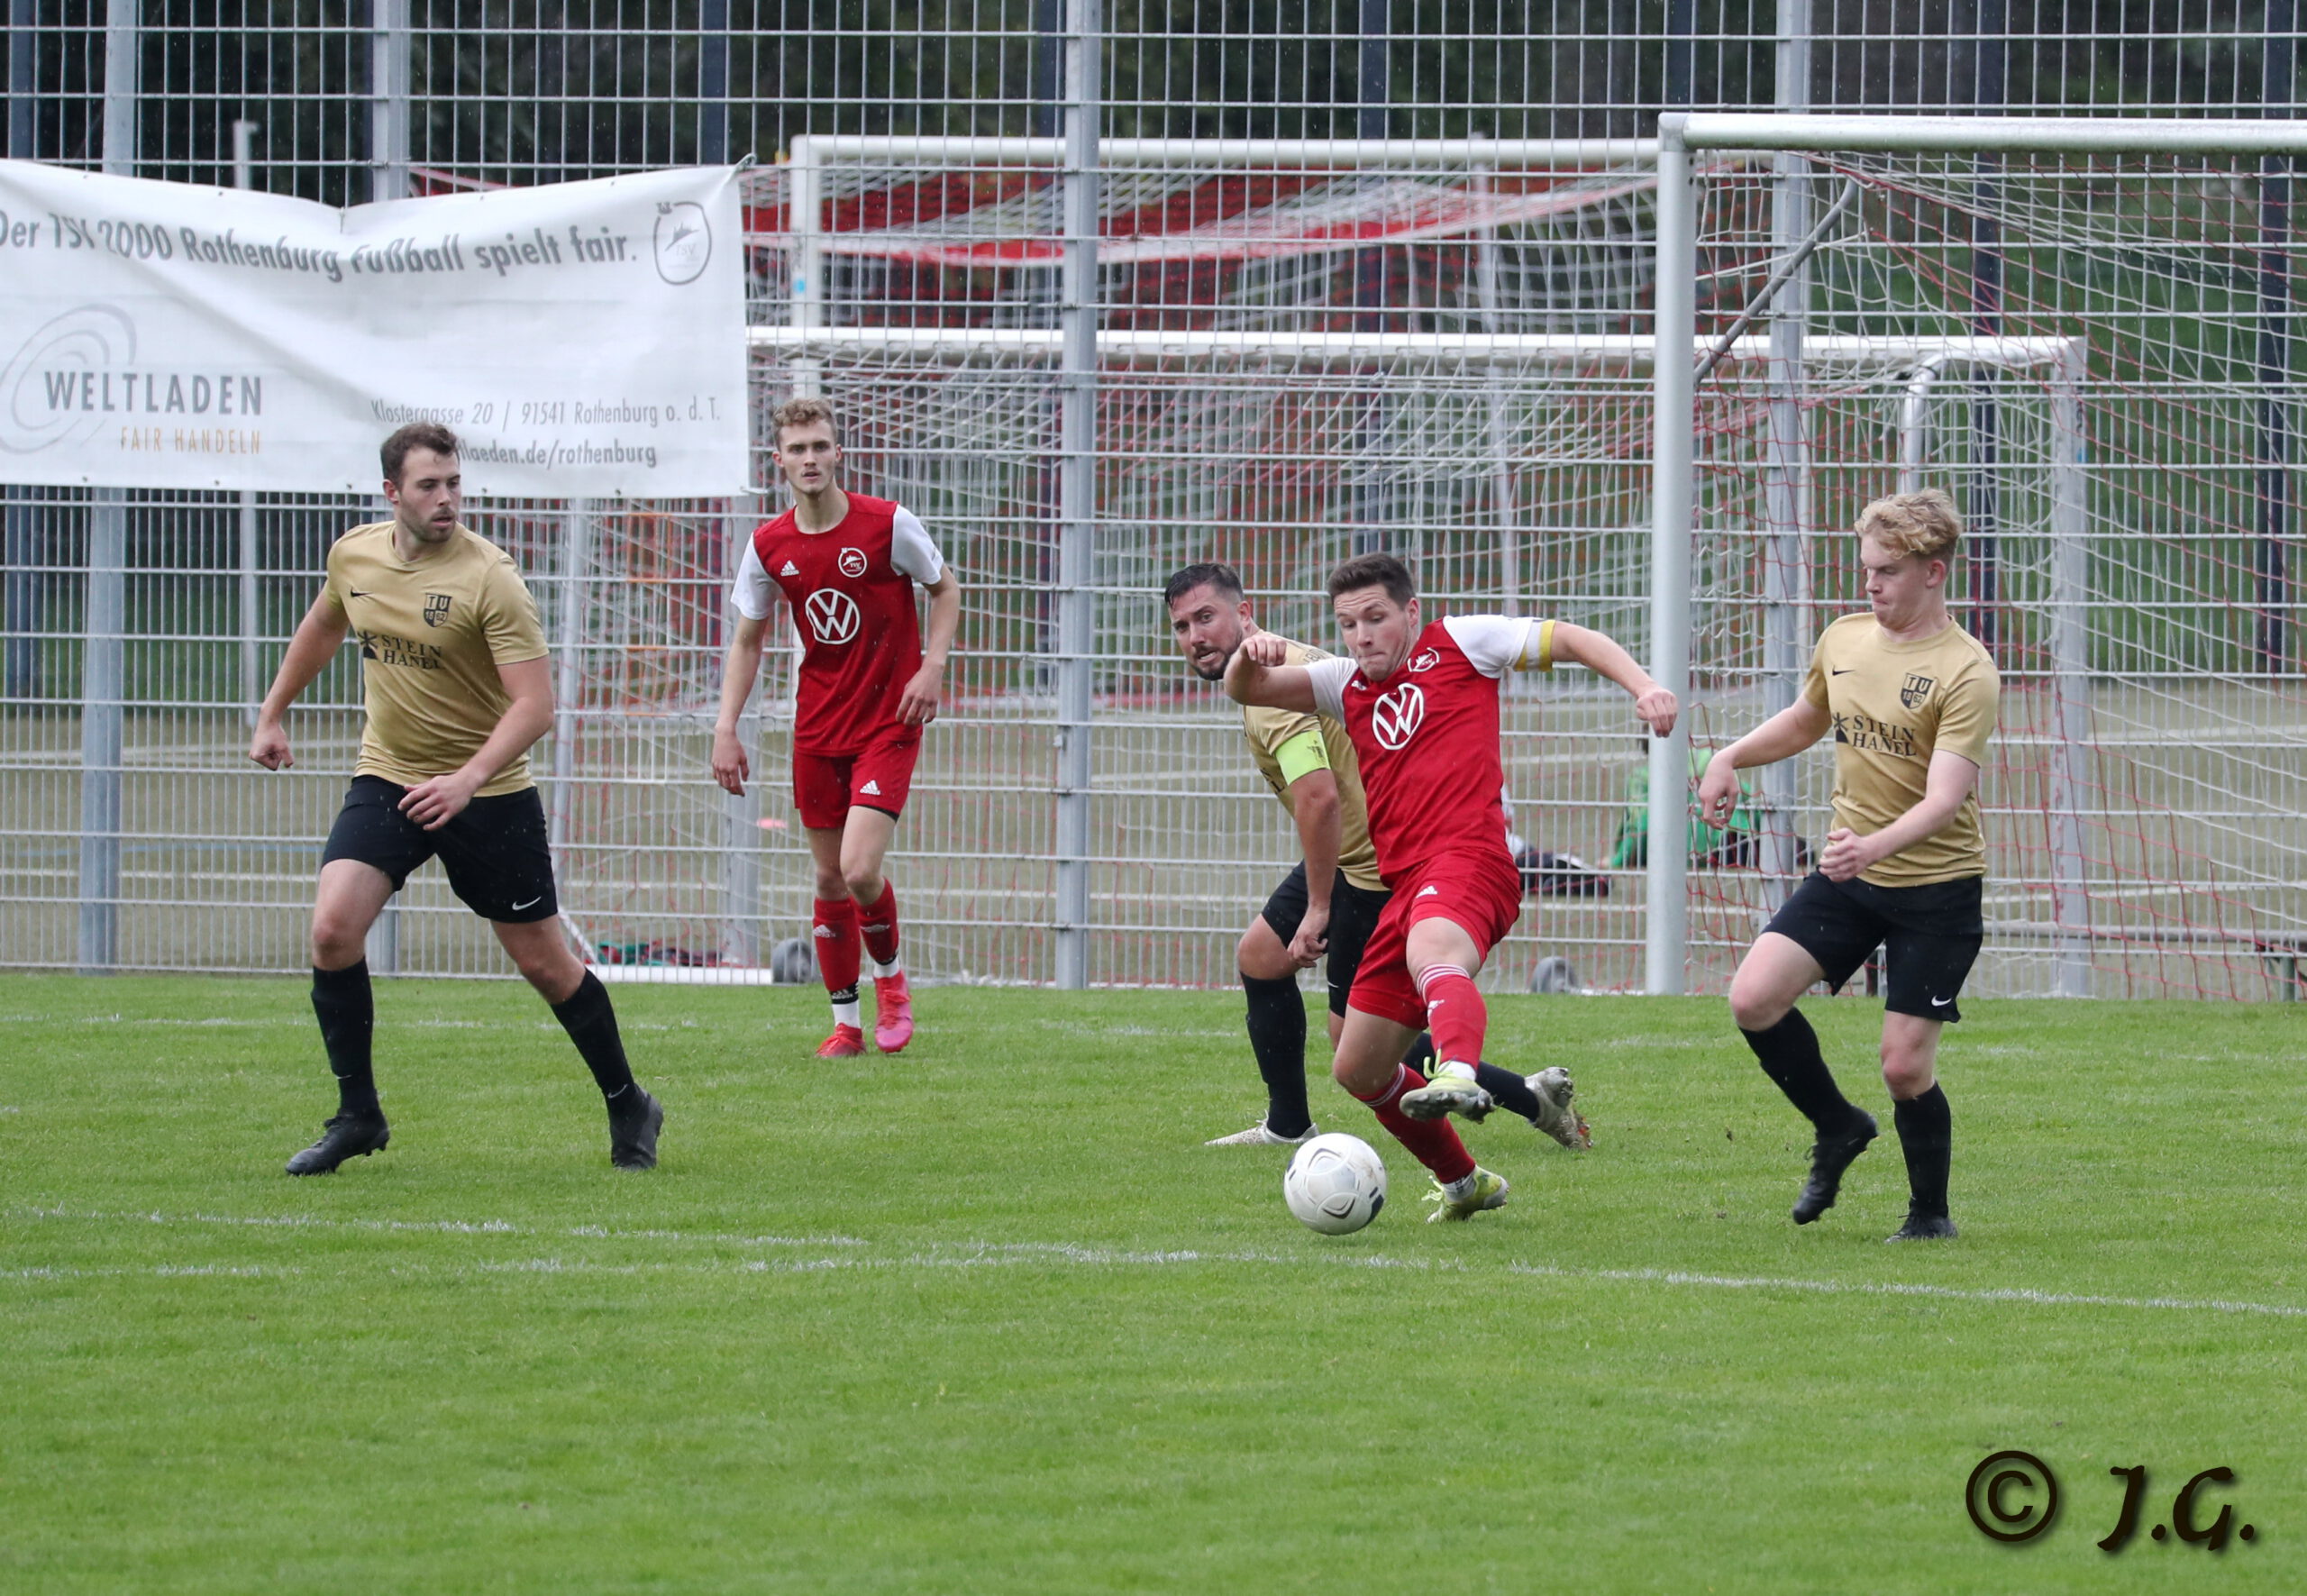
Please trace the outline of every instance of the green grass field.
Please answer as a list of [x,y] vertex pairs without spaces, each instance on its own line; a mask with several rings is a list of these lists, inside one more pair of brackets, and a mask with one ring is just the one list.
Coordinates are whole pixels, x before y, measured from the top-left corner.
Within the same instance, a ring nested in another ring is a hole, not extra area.
[[[2307,1585],[2307,1282],[2296,1012],[2289,1008],[1980,1002],[1947,1047],[1961,1239],[1929,1249],[1880,1245],[1903,1211],[1903,1173],[1889,1135],[1854,1168],[1839,1208],[1804,1231],[1786,1221],[1808,1138],[1746,1057],[1719,1000],[1495,999],[1491,1057],[1574,1067],[1599,1145],[1577,1156],[1507,1119],[1469,1132],[1477,1154],[1516,1183],[1510,1206],[1464,1227],[1420,1225],[1416,1166],[1387,1143],[1395,1199],[1370,1230],[1336,1240],[1304,1232],[1280,1204],[1280,1154],[1198,1145],[1246,1122],[1258,1099],[1232,996],[926,990],[921,1038],[902,1060],[816,1064],[821,1003],[806,991],[625,988],[616,993],[638,1068],[671,1110],[658,1172],[616,1175],[592,1087],[541,1005],[512,985],[383,984],[378,1062],[395,1143],[330,1180],[289,1181],[279,1163],[313,1135],[330,1100],[301,982],[7,977],[0,993],[0,1591],[2294,1591]],[[1991,1451],[2038,1453],[2065,1485],[2058,1518],[2031,1545],[1992,1544],[1965,1516],[1965,1479]],[[2221,1464],[2197,1521],[2229,1502],[2257,1535],[2220,1553],[2149,1536],[2188,1476]],[[1871,1005],[1811,1005],[1845,1081],[1873,1106]],[[2148,1496],[2129,1546],[2102,1553],[2123,1495],[2109,1467],[2146,1464]],[[1382,1143],[1367,1114],[1323,1085],[1321,1120]]]

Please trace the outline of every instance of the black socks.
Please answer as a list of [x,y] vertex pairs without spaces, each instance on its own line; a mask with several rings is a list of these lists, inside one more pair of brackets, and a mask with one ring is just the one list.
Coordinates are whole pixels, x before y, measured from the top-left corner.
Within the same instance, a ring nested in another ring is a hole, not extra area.
[[1935,1083],[1929,1090],[1913,1099],[1894,1102],[1894,1120],[1909,1172],[1911,1207],[1918,1213],[1942,1218],[1947,1216],[1947,1187],[1951,1156],[1951,1112],[1943,1090]]
[[1839,1133],[1856,1119],[1859,1111],[1842,1096],[1823,1060],[1816,1035],[1799,1008],[1792,1008],[1781,1021],[1767,1030],[1741,1032],[1766,1073],[1791,1101],[1821,1133]]
[[609,995],[596,976],[588,970],[574,992],[564,1001],[550,1006],[586,1062],[614,1113],[643,1100],[630,1072]]
[[1247,1027],[1256,1062],[1269,1095],[1266,1127],[1278,1135],[1295,1138],[1312,1125],[1305,1076],[1306,1009],[1295,979],[1268,980],[1241,974],[1247,999]]
[[339,1113],[367,1116],[380,1112],[372,1072],[373,999],[366,958],[339,971],[314,968],[311,999],[332,1071],[341,1090]]

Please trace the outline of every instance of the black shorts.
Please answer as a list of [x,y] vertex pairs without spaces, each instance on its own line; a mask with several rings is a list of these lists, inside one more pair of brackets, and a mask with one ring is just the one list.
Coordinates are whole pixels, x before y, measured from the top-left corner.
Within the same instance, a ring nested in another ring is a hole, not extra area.
[[1962,1017],[1956,1000],[1983,944],[1983,877],[1903,888],[1884,888],[1856,880],[1835,883],[1816,871],[1804,880],[1765,928],[1796,942],[1819,963],[1830,986],[1838,990],[1879,946],[1885,949],[1886,1010],[1950,1023]]
[[518,925],[553,918],[558,907],[544,815],[537,789],[476,798],[438,830],[428,832],[397,807],[409,789],[373,776],[355,777],[329,835],[322,863],[350,858],[383,871],[397,891],[410,873],[437,853],[455,895],[476,913],[491,921]]
[[[1335,876],[1325,964],[1331,1013],[1343,1017],[1346,1011],[1346,1000],[1368,939],[1391,896],[1386,890],[1358,889],[1340,871]],[[1307,873],[1302,860],[1273,890],[1260,915],[1285,944],[1295,935],[1308,904]]]

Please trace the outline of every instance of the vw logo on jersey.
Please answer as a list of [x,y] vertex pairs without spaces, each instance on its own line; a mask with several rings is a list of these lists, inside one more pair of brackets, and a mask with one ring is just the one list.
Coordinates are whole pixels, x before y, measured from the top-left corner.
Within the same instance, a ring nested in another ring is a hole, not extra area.
[[1407,669],[1412,672],[1421,672],[1430,670],[1440,663],[1441,658],[1438,650],[1430,648],[1418,652],[1407,663]]
[[820,588],[806,597],[804,607],[817,642],[828,644],[846,643],[857,634],[860,624],[860,612],[854,600],[846,593],[838,589]]
[[1372,728],[1381,745],[1390,751],[1399,751],[1411,740],[1422,723],[1426,706],[1422,689],[1414,683],[1408,683],[1379,698],[1372,707]]
[[868,558],[862,550],[853,547],[843,547],[838,556],[838,568],[843,575],[852,578],[860,578],[865,574],[868,567]]

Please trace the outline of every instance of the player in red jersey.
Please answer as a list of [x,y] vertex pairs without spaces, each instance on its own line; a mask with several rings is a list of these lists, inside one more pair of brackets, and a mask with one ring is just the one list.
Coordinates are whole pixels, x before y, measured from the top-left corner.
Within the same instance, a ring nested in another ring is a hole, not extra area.
[[[1435,1177],[1435,1220],[1462,1220],[1504,1203],[1508,1183],[1476,1164],[1445,1118],[1454,1110],[1479,1120],[1493,1104],[1473,1078],[1486,1032],[1487,1009],[1473,978],[1519,914],[1523,881],[1506,844],[1499,683],[1506,670],[1549,670],[1561,661],[1586,665],[1628,691],[1638,715],[1660,736],[1672,732],[1677,702],[1609,636],[1565,623],[1494,616],[1461,616],[1423,625],[1411,572],[1391,554],[1349,559],[1327,584],[1351,658],[1288,668],[1282,641],[1263,632],[1245,638],[1227,668],[1226,690],[1236,701],[1328,716],[1344,725],[1358,755],[1381,877],[1391,896],[1363,953],[1332,1072]],[[1419,1028],[1432,1031],[1437,1063],[1430,1081],[1400,1060]]]
[[[776,463],[797,496],[794,506],[756,529],[742,559],[731,597],[739,614],[727,655],[712,757],[714,777],[725,790],[742,796],[751,767],[736,725],[758,672],[766,624],[780,589],[789,605],[804,646],[793,735],[793,786],[816,871],[813,935],[835,1024],[818,1057],[856,1056],[864,1051],[859,998],[860,940],[873,962],[877,1047],[891,1054],[906,1047],[915,1030],[900,959],[897,896],[882,864],[907,798],[924,727],[935,716],[960,611],[959,584],[916,515],[896,502],[846,492],[836,480],[843,456],[834,411],[823,399],[799,398],[783,405],[773,416]],[[926,645],[916,608],[916,583],[931,595]]]

